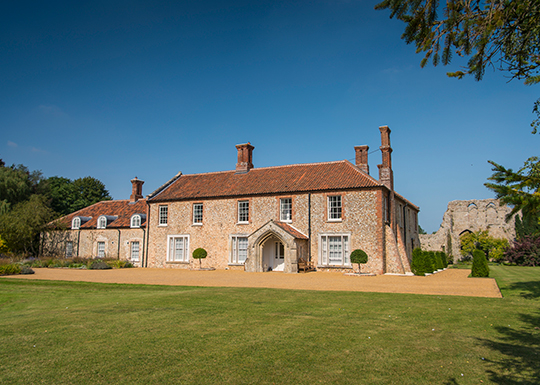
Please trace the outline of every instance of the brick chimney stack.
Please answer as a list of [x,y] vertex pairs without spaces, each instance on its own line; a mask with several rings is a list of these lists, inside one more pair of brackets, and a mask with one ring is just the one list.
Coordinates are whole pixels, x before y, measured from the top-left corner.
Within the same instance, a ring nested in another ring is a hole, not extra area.
[[367,145],[364,145],[360,146],[356,146],[354,147],[356,155],[356,161],[355,163],[358,168],[362,171],[369,175],[368,154],[369,147]]
[[236,145],[238,153],[238,158],[236,166],[236,173],[246,173],[254,167],[252,161],[252,153],[254,148],[249,142],[245,144],[240,144]]
[[130,197],[130,202],[135,202],[143,198],[142,191],[142,186],[144,183],[144,181],[140,180],[136,177],[135,178],[131,180],[132,186],[132,193]]
[[390,135],[391,131],[388,126],[380,126],[379,129],[381,133],[381,145],[380,149],[382,154],[382,164],[378,165],[379,171],[379,181],[388,187],[393,192],[393,174],[391,162],[391,157],[392,149],[390,145]]

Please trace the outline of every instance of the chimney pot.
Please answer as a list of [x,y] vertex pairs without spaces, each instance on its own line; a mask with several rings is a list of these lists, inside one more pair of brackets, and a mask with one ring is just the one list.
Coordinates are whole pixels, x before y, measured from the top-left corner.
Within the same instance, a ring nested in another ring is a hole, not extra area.
[[380,149],[382,154],[382,164],[378,165],[379,171],[379,181],[385,185],[391,190],[393,190],[393,174],[391,161],[391,157],[392,149],[390,145],[390,135],[391,131],[388,126],[380,126],[379,129],[381,133],[381,145]]

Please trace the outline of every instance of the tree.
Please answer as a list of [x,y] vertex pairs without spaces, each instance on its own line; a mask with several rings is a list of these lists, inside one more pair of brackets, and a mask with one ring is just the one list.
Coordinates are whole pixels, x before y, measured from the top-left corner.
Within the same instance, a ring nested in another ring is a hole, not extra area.
[[356,249],[351,253],[350,258],[351,263],[355,263],[358,264],[359,272],[360,273],[361,273],[361,269],[360,264],[364,264],[367,263],[368,259],[368,255],[364,251],[360,249]]
[[540,237],[540,222],[539,218],[531,215],[524,216],[516,215],[515,218],[515,224],[516,238],[521,239],[525,237]]
[[488,230],[480,231],[464,234],[460,237],[461,243],[461,252],[463,257],[468,258],[474,255],[474,250],[480,250],[484,252],[487,257],[500,262],[504,257],[504,253],[509,246],[508,240],[504,239],[495,238],[489,235]]
[[[418,53],[426,52],[420,66],[425,66],[430,59],[436,67],[442,60],[443,65],[449,65],[454,54],[470,57],[463,71],[449,72],[447,76],[461,78],[466,75],[473,75],[476,80],[482,80],[487,66],[509,73],[511,79],[519,79],[530,85],[540,82],[540,1],[533,0],[446,0],[442,18],[438,17],[440,8],[438,0],[385,0],[374,7],[378,9],[388,9],[392,11],[390,17],[395,17],[407,24],[402,37],[407,44],[414,43]],[[535,103],[533,110],[538,117],[531,125],[535,134],[540,123],[540,98]]]
[[540,218],[540,161],[538,157],[531,157],[525,162],[523,167],[516,172],[511,169],[508,169],[494,162],[489,161],[493,166],[492,170],[493,172],[492,176],[488,178],[491,182],[485,183],[486,187],[494,191],[496,195],[502,202],[511,206],[512,210],[506,217],[507,222],[514,215],[521,211],[524,217]]
[[201,270],[202,268],[201,260],[207,257],[207,253],[205,249],[201,248],[198,248],[194,250],[192,255],[194,259],[199,259],[200,267]]
[[471,272],[471,277],[489,277],[489,269],[488,262],[485,255],[483,251],[476,249],[473,253],[473,262]]
[[419,225],[418,226],[418,234],[427,234],[425,230]]
[[43,190],[49,201],[52,209],[59,214],[66,215],[103,200],[110,200],[111,198],[103,183],[97,179],[92,177],[79,178],[73,181],[65,177],[53,176],[45,180]]
[[16,204],[11,211],[0,216],[0,233],[9,251],[17,253],[31,254],[37,256],[39,252],[39,244],[40,234],[45,228],[46,224],[52,220],[54,216],[54,212],[46,205],[45,196],[34,194],[27,201]]

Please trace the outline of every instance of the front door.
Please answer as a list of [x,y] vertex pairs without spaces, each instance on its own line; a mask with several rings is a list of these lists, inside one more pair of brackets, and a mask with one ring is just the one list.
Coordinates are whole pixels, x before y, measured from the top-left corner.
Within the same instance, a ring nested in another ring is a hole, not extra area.
[[273,270],[276,271],[283,271],[284,269],[284,246],[282,242],[278,241],[276,241],[274,245],[274,252]]

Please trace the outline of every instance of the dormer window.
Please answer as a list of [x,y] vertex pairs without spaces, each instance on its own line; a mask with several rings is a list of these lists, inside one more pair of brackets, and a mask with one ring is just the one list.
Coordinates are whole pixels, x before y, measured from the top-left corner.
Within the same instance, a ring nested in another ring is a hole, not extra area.
[[140,215],[133,215],[131,218],[131,228],[140,228],[141,224],[141,219]]
[[81,219],[78,217],[74,217],[72,221],[72,225],[71,228],[74,229],[80,229],[81,223]]
[[104,216],[100,216],[98,219],[97,224],[97,228],[100,229],[105,229],[107,225],[107,218]]

